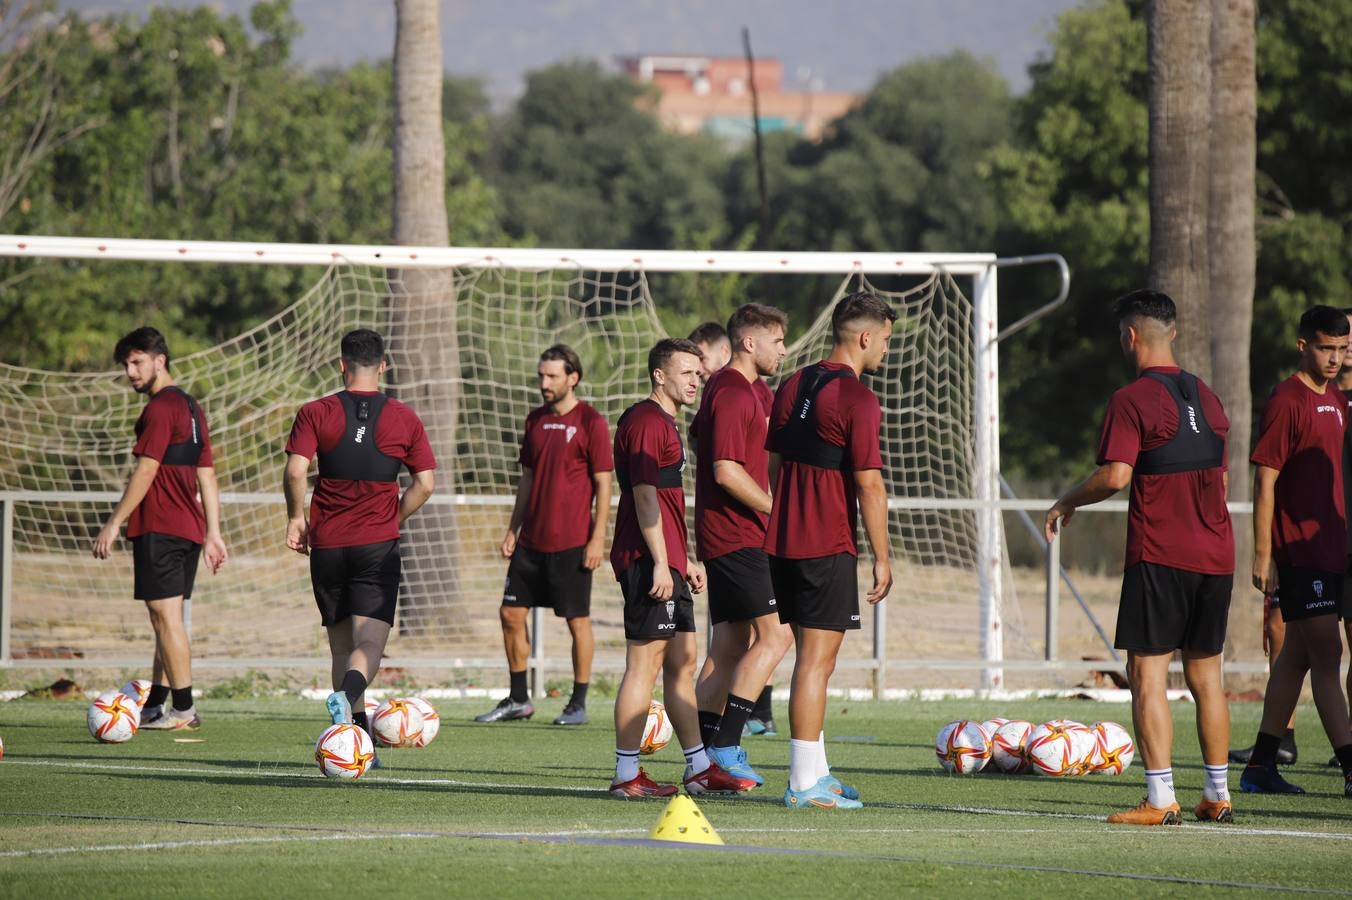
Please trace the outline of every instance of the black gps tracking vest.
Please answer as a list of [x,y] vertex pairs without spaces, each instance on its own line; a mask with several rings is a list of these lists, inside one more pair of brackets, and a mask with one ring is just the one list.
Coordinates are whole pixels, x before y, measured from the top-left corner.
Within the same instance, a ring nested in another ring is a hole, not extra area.
[[397,482],[402,462],[379,451],[376,446],[376,434],[379,417],[388,398],[383,394],[355,395],[343,390],[336,395],[342,404],[346,419],[344,434],[336,446],[327,451],[318,451],[319,473],[321,477],[356,481]]
[[190,436],[188,440],[168,445],[160,462],[163,465],[196,466],[199,462],[203,447],[202,435],[204,431],[198,406],[191,396],[175,385],[164,389],[180,394],[187,403],[191,422]]
[[817,396],[826,385],[835,380],[850,374],[849,370],[829,370],[818,363],[804,370],[799,381],[790,417],[777,433],[774,442],[774,449],[783,459],[820,468],[848,471],[850,467],[845,456],[845,448],[829,443],[820,437],[815,426],[815,408]]
[[1139,453],[1133,470],[1134,474],[1160,475],[1220,468],[1224,464],[1225,442],[1212,430],[1203,412],[1197,377],[1183,370],[1177,376],[1148,370],[1144,375],[1163,385],[1178,406],[1179,426],[1173,438],[1163,446]]
[[[673,431],[681,448],[681,458],[677,463],[660,468],[656,488],[683,488],[683,471],[686,461],[684,445],[681,441],[679,430],[672,422]],[[617,468],[616,475],[622,492],[628,493],[633,491],[628,472]],[[625,411],[621,416],[617,424],[617,429],[622,426],[626,418],[638,408],[641,404],[636,404]],[[650,402],[646,400],[640,403]]]

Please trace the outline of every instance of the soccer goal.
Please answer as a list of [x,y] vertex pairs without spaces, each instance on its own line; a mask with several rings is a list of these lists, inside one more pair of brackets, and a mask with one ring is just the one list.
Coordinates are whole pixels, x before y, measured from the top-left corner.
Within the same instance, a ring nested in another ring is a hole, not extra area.
[[[664,332],[658,316],[670,277],[767,279],[812,275],[826,283],[814,321],[791,321],[785,373],[826,354],[831,306],[845,292],[867,286],[885,296],[901,314],[884,369],[867,380],[883,401],[882,438],[896,579],[890,601],[872,613],[873,640],[848,640],[845,666],[862,684],[886,685],[888,672],[963,666],[981,675],[967,684],[998,688],[1006,656],[1036,658],[1024,635],[1004,547],[999,499],[997,271],[1003,262],[988,254],[927,254],[617,251],[292,245],[2,236],[0,255],[84,260],[93,275],[110,261],[317,266],[322,273],[302,297],[271,319],[223,344],[172,360],[175,379],[201,401],[210,421],[231,562],[218,577],[200,572],[190,614],[195,656],[200,667],[326,666],[326,649],[309,588],[307,562],[284,547],[283,445],[294,412],[304,401],[338,388],[337,347],[345,330],[368,326],[388,336],[391,388],[423,417],[441,465],[436,495],[407,531],[400,617],[386,664],[498,671],[503,667],[497,611],[507,563],[496,554],[512,505],[520,427],[538,399],[533,372],[540,350],[557,341],[577,348],[587,372],[578,392],[611,420],[648,390],[645,352]],[[0,666],[143,666],[151,647],[144,611],[131,598],[130,553],[103,563],[91,558],[90,545],[130,472],[133,425],[143,402],[111,367],[103,373],[67,373],[0,367],[0,400],[8,427],[0,452],[1,547]],[[592,595],[599,669],[622,667],[623,643],[620,595],[604,564]],[[560,628],[552,660],[537,644],[533,666],[567,671],[566,637]]]

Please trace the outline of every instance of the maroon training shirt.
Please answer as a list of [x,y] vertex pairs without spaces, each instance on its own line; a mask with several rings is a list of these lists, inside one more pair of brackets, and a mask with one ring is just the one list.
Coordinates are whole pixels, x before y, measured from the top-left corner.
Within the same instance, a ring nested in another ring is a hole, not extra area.
[[[309,542],[313,548],[339,548],[384,542],[399,538],[399,486],[397,482],[359,481],[321,477],[317,478],[311,504]],[[376,449],[399,460],[413,473],[435,469],[436,462],[421,421],[413,411],[391,397],[383,406],[377,424]],[[326,452],[338,445],[346,430],[346,416],[341,399],[335,394],[307,403],[298,411],[285,450],[312,459],[322,450]],[[356,396],[377,394],[370,391],[350,391]]]
[[[149,532],[181,537],[199,544],[204,540],[205,516],[198,497],[197,468],[213,467],[211,447],[206,427],[206,417],[199,404],[202,451],[196,466],[182,465],[161,465],[145,497],[131,513],[127,526],[127,538],[133,538]],[[133,450],[134,455],[162,461],[168,446],[192,440],[195,427],[188,403],[183,394],[176,390],[160,389],[146,404],[135,427],[137,441]]]
[[1295,375],[1278,384],[1267,401],[1258,440],[1250,457],[1254,464],[1280,470],[1275,487],[1275,506],[1273,522],[1273,559],[1279,566],[1315,569],[1327,573],[1344,573],[1346,566],[1346,529],[1343,486],[1342,445],[1346,423],[1344,398],[1334,385],[1328,384],[1324,394],[1318,394]]
[[[1145,562],[1202,574],[1222,575],[1234,572],[1234,544],[1230,518],[1227,509],[1222,468],[1163,474],[1133,473],[1130,490],[1125,567]],[[1109,402],[1100,437],[1097,465],[1119,462],[1135,467],[1140,453],[1164,446],[1176,435],[1180,423],[1177,404],[1162,384],[1144,375],[1115,392]],[[1223,442],[1228,434],[1229,422],[1219,398],[1198,378],[1202,412],[1208,425]],[[1176,376],[1179,367],[1153,367],[1149,370]]]
[[[659,469],[680,464],[683,458],[683,447],[675,419],[667,414],[655,401],[644,399],[628,410],[616,430],[614,442],[615,472],[627,474],[631,490],[621,492],[610,558],[617,580],[638,558],[652,558],[639,526],[632,487],[639,484],[658,485]],[[669,566],[685,575],[687,571],[687,536],[684,489],[680,487],[665,488],[657,487],[657,495]]]
[[697,556],[704,561],[746,548],[760,548],[764,546],[768,516],[752,510],[733,497],[714,481],[715,460],[728,460],[739,463],[762,490],[769,491],[768,454],[765,448],[768,420],[774,394],[760,378],[750,383],[743,374],[730,366],[711,374],[705,386],[700,407],[691,426],[692,443],[696,458],[695,520]]
[[534,475],[519,539],[520,545],[537,551],[553,553],[586,545],[593,524],[592,509],[595,494],[593,475],[614,470],[609,431],[605,418],[587,403],[579,402],[566,415],[555,415],[548,404],[531,411],[526,420],[519,458],[520,466],[533,470]]
[[[780,558],[795,559],[817,558],[843,553],[857,556],[856,527],[858,512],[856,486],[851,473],[784,460],[778,471],[765,546],[767,553]],[[829,443],[845,448],[846,459],[853,471],[883,468],[879,440],[881,409],[877,397],[855,375],[847,364],[822,363],[827,370],[845,370],[847,374],[826,384],[817,395],[813,415],[818,436]],[[789,377],[776,392],[766,448],[775,452],[777,435],[789,419],[803,370]]]

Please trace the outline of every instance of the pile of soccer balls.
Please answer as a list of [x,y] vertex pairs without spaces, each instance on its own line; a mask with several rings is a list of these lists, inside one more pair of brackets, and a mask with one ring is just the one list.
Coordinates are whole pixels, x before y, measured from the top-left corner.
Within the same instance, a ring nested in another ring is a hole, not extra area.
[[1134,744],[1130,733],[1117,722],[1098,722],[1091,726],[1067,719],[1056,719],[1039,725],[998,717],[984,722],[961,720],[948,723],[939,730],[935,743],[936,756],[944,770],[957,774],[974,774],[990,767],[1007,774],[1034,772],[1053,777],[1092,774],[1119,775],[1128,768],[1134,755]]
[[[382,746],[392,748],[421,748],[431,743],[439,731],[439,717],[432,705],[420,697],[390,699],[378,704],[369,698],[366,702],[366,711],[372,734]],[[349,723],[328,726],[321,734],[315,744],[315,760],[324,776],[332,778],[357,779],[366,773],[374,761],[375,753],[370,736],[360,727]]]
[[99,694],[87,711],[87,725],[92,737],[103,743],[123,743],[129,741],[140,729],[141,711],[146,701],[151,685],[145,680],[135,679],[128,682],[118,690],[110,690]]

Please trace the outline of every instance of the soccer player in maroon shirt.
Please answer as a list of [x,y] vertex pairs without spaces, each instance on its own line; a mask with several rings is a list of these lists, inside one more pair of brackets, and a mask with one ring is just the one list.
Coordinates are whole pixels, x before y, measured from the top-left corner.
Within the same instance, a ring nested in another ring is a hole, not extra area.
[[[199,728],[200,720],[193,704],[190,639],[184,623],[184,606],[191,598],[199,556],[204,556],[213,575],[224,565],[228,555],[220,529],[220,503],[205,415],[192,397],[177,386],[170,372],[170,356],[164,336],[154,328],[142,326],[117,342],[113,355],[134,390],[150,398],[136,424],[136,466],[120,500],[93,544],[93,556],[106,560],[124,522],[133,547],[134,597],[145,602],[156,639],[151,688],[142,715],[141,729],[176,730]],[[166,711],[165,699],[173,700]]]
[[697,555],[706,567],[712,628],[708,653],[697,683],[701,732],[711,758],[727,772],[763,784],[763,779],[748,765],[741,743],[744,727],[754,713],[756,699],[793,640],[791,629],[780,621],[764,543],[771,504],[766,439],[773,393],[761,377],[776,374],[786,353],[784,340],[787,317],[779,309],[755,303],[739,307],[730,318],[727,331],[733,347],[730,363],[707,378],[700,407],[691,426],[691,440],[697,458],[695,523]]
[[[410,408],[380,392],[380,376],[386,369],[383,338],[371,330],[351,331],[342,338],[340,366],[345,390],[302,405],[287,440],[284,485],[288,519],[285,538],[288,547],[309,557],[313,590],[331,650],[333,692],[325,702],[334,724],[353,722],[369,730],[362,701],[366,688],[378,669],[395,615],[401,574],[400,527],[433,493],[436,462],[421,420]],[[310,461],[317,456],[320,468],[307,518],[304,501]],[[413,479],[401,497],[398,476],[406,467]]]
[[1230,426],[1220,400],[1201,380],[1179,368],[1172,353],[1177,308],[1171,298],[1159,291],[1138,290],[1119,298],[1114,307],[1123,351],[1133,363],[1138,378],[1112,395],[1104,418],[1095,473],[1060,498],[1046,514],[1044,532],[1050,542],[1079,507],[1105,500],[1130,484],[1127,541],[1115,647],[1126,650],[1136,741],[1144,760],[1148,796],[1136,808],[1108,816],[1108,823],[1147,825],[1181,824],[1171,768],[1173,728],[1166,693],[1169,664],[1175,651],[1181,651],[1185,678],[1196,702],[1197,729],[1206,773],[1203,798],[1194,811],[1199,820],[1229,822],[1233,816],[1228,787],[1229,712],[1221,681],[1221,667],[1233,581],[1234,545],[1226,498],[1225,440]]
[[685,454],[676,420],[680,407],[692,405],[698,396],[701,351],[690,340],[666,338],[658,342],[648,354],[651,395],[630,407],[620,418],[614,440],[615,470],[621,493],[610,560],[624,597],[626,667],[615,704],[616,772],[609,791],[620,798],[667,797],[677,793],[676,785],[654,783],[637,762],[658,671],[663,672],[665,705],[686,759],[684,784],[689,793],[726,793],[755,787],[754,782],[733,778],[709,759],[700,736],[693,679],[697,653],[692,593],[704,590],[704,566],[688,557],[683,480]]
[[773,498],[765,542],[780,619],[794,628],[797,651],[790,697],[790,773],[783,801],[788,808],[859,808],[858,792],[833,777],[826,759],[823,728],[828,685],[845,632],[860,628],[856,524],[860,512],[873,557],[873,584],[865,599],[872,605],[884,600],[891,587],[890,546],[887,533],[887,499],[879,440],[881,409],[877,397],[858,378],[881,368],[897,314],[884,300],[865,290],[842,297],[832,312],[834,347],[827,359],[795,372],[777,390],[767,442]]
[[577,397],[575,390],[583,375],[581,360],[571,348],[562,344],[549,347],[539,358],[537,373],[543,404],[527,416],[519,458],[521,472],[509,527],[501,545],[501,555],[510,560],[500,614],[510,678],[510,694],[491,710],[476,717],[476,721],[489,722],[529,719],[534,713],[527,687],[527,665],[530,649],[526,615],[532,606],[548,607],[565,619],[572,637],[573,691],[561,714],[553,720],[556,725],[587,724],[586,700],[594,648],[590,611],[592,573],[602,561],[609,514],[613,465],[609,429],[603,415]]
[[1242,790],[1259,793],[1304,793],[1278,774],[1275,760],[1282,733],[1295,707],[1308,671],[1316,707],[1345,776],[1345,795],[1352,798],[1352,732],[1339,669],[1342,649],[1338,623],[1347,564],[1347,541],[1342,474],[1342,450],[1346,427],[1346,403],[1341,393],[1329,386],[1338,376],[1349,346],[1349,319],[1333,307],[1316,306],[1303,313],[1298,330],[1299,370],[1278,386],[1268,399],[1259,436],[1250,458],[1255,465],[1253,584],[1260,592],[1277,594],[1286,631],[1285,642],[1271,666],[1260,727],[1249,762],[1240,778]]
[[707,321],[699,325],[690,333],[689,338],[698,347],[702,354],[700,380],[707,381],[710,376],[727,365],[732,355],[732,349],[728,333],[720,323],[713,321]]

